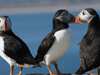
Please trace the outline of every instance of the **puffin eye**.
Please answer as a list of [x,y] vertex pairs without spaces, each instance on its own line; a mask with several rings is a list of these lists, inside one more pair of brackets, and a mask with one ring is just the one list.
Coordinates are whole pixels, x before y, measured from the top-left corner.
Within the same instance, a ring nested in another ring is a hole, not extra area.
[[83,11],[83,15],[85,15],[85,13]]
[[6,21],[11,22],[9,18],[6,19],[8,20]]
[[10,20],[9,18],[9,22],[12,22]]
[[67,15],[68,15],[68,13],[64,14]]

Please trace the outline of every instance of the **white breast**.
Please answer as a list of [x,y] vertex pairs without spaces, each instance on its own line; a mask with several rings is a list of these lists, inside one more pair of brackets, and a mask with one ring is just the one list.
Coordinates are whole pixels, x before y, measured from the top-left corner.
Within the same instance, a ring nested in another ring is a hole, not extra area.
[[10,66],[14,66],[14,67],[18,66],[23,67],[34,67],[34,65],[25,64],[21,65],[17,63],[16,62],[16,61],[7,56],[4,52],[5,51],[4,48],[4,42],[3,38],[5,37],[0,37],[0,56],[9,63]]
[[56,38],[53,45],[52,46],[49,50],[47,54],[45,56],[46,65],[50,65],[48,64],[55,62],[65,53],[69,46],[72,38],[72,34],[70,28],[66,29],[64,29],[56,32],[54,35]]
[[0,56],[8,62],[10,66],[15,65],[16,62],[7,56],[4,52],[5,51],[4,48],[4,42],[3,38],[5,37],[0,37]]
[[0,52],[4,50],[4,44],[3,37],[0,37]]

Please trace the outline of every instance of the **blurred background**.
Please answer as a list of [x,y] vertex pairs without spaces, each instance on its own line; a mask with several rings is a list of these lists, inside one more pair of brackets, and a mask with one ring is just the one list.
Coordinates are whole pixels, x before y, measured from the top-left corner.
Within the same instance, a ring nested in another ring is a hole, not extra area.
[[86,8],[87,7],[93,7],[97,9],[99,9],[100,0],[0,0],[0,13],[5,14],[10,13],[14,13],[12,14],[17,13],[17,14],[20,13],[18,14],[25,13],[36,13],[43,12],[41,13],[45,12],[49,12],[47,13],[53,12],[61,8],[64,8],[70,10],[75,11]]
[[[43,39],[52,29],[52,20],[54,15],[57,10],[61,9],[65,9],[67,10],[76,17],[80,11],[84,9],[85,8],[94,8],[98,13],[100,16],[100,0],[0,0],[0,16],[7,15],[11,18],[12,24],[12,29],[14,33],[18,36],[26,43],[30,50],[34,58],[36,56],[38,48],[40,44]],[[74,74],[78,69],[80,66],[79,51],[79,47],[77,44],[81,41],[87,30],[88,25],[86,24],[79,24],[81,25],[75,24],[71,24],[69,25],[72,31],[72,41],[70,45],[70,46],[65,54],[60,58],[58,62],[59,68],[62,73],[70,73]],[[33,74],[38,73],[47,74],[49,73],[47,68],[48,67],[44,66],[40,68],[24,68],[22,74],[22,75],[29,74]],[[0,71],[1,75],[9,75],[10,71],[10,67],[6,61],[0,57]],[[19,67],[16,67],[14,71],[14,75],[18,74],[20,69]],[[52,68],[53,73],[56,73],[56,71],[53,65],[51,65],[51,70]],[[91,73],[97,73],[97,70],[96,70]]]

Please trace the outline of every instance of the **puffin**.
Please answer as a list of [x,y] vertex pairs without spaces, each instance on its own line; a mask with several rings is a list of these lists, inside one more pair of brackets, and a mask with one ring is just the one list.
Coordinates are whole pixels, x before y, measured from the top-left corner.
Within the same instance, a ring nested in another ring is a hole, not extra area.
[[38,49],[37,54],[35,58],[35,61],[36,59],[39,63],[41,67],[42,66],[47,65],[47,67],[49,71],[50,75],[56,75],[54,74],[53,74],[50,68],[50,65],[51,63],[55,65],[56,70],[58,74],[61,74],[59,69],[58,68],[58,64],[57,62],[62,55],[66,52],[70,44],[72,37],[71,29],[70,28],[68,24],[70,23],[74,23],[75,21],[75,17],[66,10],[65,9],[61,9],[59,10],[55,13],[55,14],[53,18],[53,28],[49,34],[44,38],[40,45]]
[[88,23],[88,29],[86,33],[80,43],[79,42],[80,49],[79,54],[80,52],[79,56],[80,55],[81,66],[80,67],[76,73],[77,74],[81,74],[88,73],[86,74],[90,75],[90,72],[96,69],[98,69],[98,74],[100,75],[100,68],[99,70],[100,64],[100,21],[99,16],[95,9],[91,8],[87,8],[83,10],[82,10],[78,15],[75,20],[76,25],[77,24],[81,24]]
[[9,16],[1,16],[0,19],[0,56],[6,61],[7,61],[10,66],[11,70],[10,75],[13,75],[13,69],[17,66],[21,67],[20,68],[20,71],[18,75],[21,75],[22,73],[23,66],[24,67],[28,67],[26,68],[30,67],[34,67],[32,68],[36,67],[40,66],[39,65],[37,61],[33,57],[31,54],[29,49],[25,43],[18,37],[13,33],[11,27],[12,25],[11,20]]

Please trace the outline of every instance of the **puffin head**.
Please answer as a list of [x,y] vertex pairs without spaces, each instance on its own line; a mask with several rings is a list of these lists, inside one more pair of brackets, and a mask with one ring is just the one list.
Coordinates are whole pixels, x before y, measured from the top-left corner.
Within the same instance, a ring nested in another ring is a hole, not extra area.
[[83,10],[78,14],[78,15],[75,20],[75,23],[78,24],[89,23],[96,17],[97,20],[99,20],[99,17],[96,11],[92,8],[87,8]]
[[4,16],[0,17],[0,31],[4,31],[5,32],[11,29],[11,25],[12,25],[10,18],[7,16]]
[[54,18],[55,19],[56,19],[62,22],[67,23],[74,23],[75,21],[75,17],[66,10],[59,10],[55,13]]

